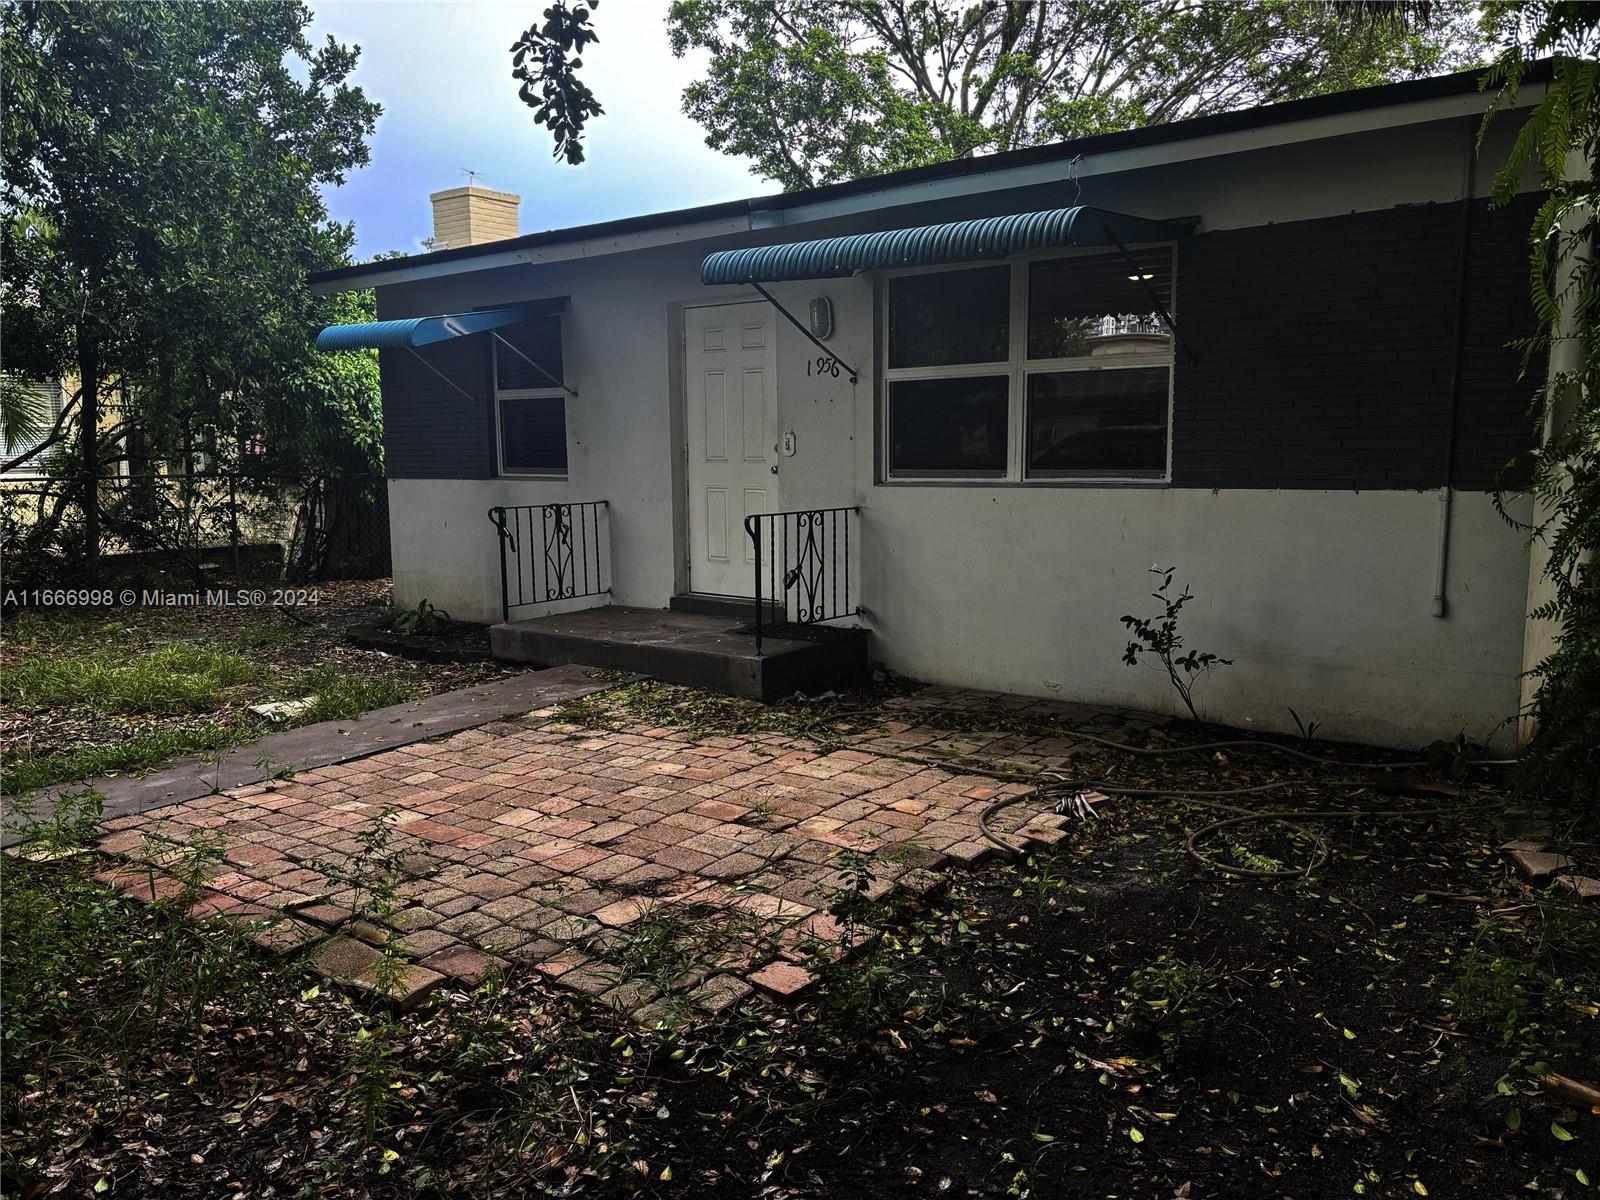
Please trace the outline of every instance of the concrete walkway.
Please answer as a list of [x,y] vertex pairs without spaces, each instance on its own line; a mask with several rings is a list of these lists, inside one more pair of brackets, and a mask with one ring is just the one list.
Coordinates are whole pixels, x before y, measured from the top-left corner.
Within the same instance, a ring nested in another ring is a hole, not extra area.
[[23,839],[16,826],[30,815],[44,815],[62,793],[92,788],[103,794],[106,818],[138,814],[271,779],[285,773],[337,764],[483,725],[617,686],[592,679],[588,668],[571,666],[522,674],[373,711],[353,719],[318,723],[280,732],[209,758],[187,758],[144,776],[104,776],[40,790],[19,802],[4,800],[0,815],[5,821],[0,846],[11,846]]

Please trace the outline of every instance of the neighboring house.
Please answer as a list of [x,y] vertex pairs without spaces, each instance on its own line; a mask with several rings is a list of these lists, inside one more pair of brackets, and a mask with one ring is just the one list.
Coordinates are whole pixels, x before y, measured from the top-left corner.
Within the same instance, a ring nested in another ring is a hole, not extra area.
[[[396,606],[427,599],[461,619],[502,620],[501,544],[489,508],[605,500],[605,510],[561,509],[557,521],[605,549],[611,601],[655,610],[691,593],[752,597],[757,584],[747,514],[842,509],[822,531],[799,517],[766,526],[797,541],[761,567],[764,598],[815,582],[798,552],[846,564],[876,661],[921,680],[1170,711],[1177,702],[1161,674],[1123,665],[1123,614],[1151,611],[1152,565],[1173,565],[1197,597],[1183,615],[1188,644],[1235,660],[1203,683],[1198,699],[1216,721],[1291,731],[1290,706],[1329,736],[1409,745],[1456,734],[1507,739],[1521,693],[1531,555],[1490,501],[1500,468],[1533,437],[1528,408],[1544,367],[1524,378],[1515,340],[1533,333],[1526,274],[1534,192],[1499,210],[1485,200],[1519,122],[1501,116],[1474,155],[1486,98],[1463,73],[948,163],[804,191],[451,248],[317,275],[317,291],[376,287],[380,323],[325,332],[324,347],[381,345]],[[537,557],[549,518],[532,509],[518,553]]]
[[[46,440],[60,416],[69,385],[75,387],[75,381],[41,381],[27,379],[7,373],[6,384],[34,393],[43,416],[43,429],[36,437],[7,441],[0,448],[0,466],[28,454]],[[0,483],[41,480],[45,478],[59,447],[51,446],[12,468],[0,470]]]

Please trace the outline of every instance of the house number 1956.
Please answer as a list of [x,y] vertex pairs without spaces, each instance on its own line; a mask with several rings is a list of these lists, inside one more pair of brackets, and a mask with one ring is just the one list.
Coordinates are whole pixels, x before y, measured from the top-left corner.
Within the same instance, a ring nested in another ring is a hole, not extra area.
[[835,378],[839,377],[841,373],[841,365],[839,360],[831,356],[821,355],[813,359],[807,359],[807,376],[827,376]]

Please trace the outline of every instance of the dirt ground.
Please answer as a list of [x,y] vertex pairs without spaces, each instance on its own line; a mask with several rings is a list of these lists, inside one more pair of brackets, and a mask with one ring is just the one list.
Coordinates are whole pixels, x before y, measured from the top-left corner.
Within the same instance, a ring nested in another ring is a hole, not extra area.
[[[856,947],[795,1004],[751,1000],[687,1024],[639,1025],[526,969],[408,1017],[388,1017],[286,968],[239,957],[229,986],[204,999],[197,1020],[163,1020],[131,1047],[105,1026],[140,970],[132,949],[83,967],[75,1002],[7,1072],[7,1186],[24,1195],[109,1195],[935,1197],[1584,1197],[1600,1177],[1600,1113],[1539,1083],[1550,1071],[1600,1084],[1600,943],[1595,910],[1525,882],[1498,847],[1509,837],[1540,831],[1595,874],[1600,851],[1542,813],[1521,810],[1487,770],[1362,773],[1248,751],[1179,753],[1189,730],[1149,731],[1143,756],[1073,741],[1073,713],[1003,709],[905,685],[820,706],[760,707],[646,683],[568,708],[560,717],[602,728],[689,728],[698,739],[734,739],[764,728],[806,729],[819,745],[899,745],[907,755],[958,755],[966,766],[998,746],[1026,754],[1054,745],[1085,779],[1185,793],[1287,780],[1272,806],[1420,811],[1414,818],[1361,815],[1305,822],[1313,836],[1266,824],[1219,830],[1198,847],[1220,863],[1270,871],[1312,862],[1320,835],[1329,861],[1306,878],[1274,880],[1218,872],[1189,854],[1185,837],[1220,815],[1177,796],[1113,796],[1050,851],[948,872],[945,892],[897,906],[843,888],[834,901]],[[693,972],[693,924],[653,928],[620,954],[658,984]],[[149,910],[119,916],[158,944]],[[1027,805],[995,815],[1001,831],[1024,817]],[[29,867],[39,882],[71,866]],[[1318,746],[1336,760],[1361,752]]]
[[[10,774],[23,788],[70,777],[78,764],[91,773],[108,761],[114,770],[143,771],[186,753],[223,748],[282,727],[250,713],[249,706],[268,700],[294,700],[337,681],[336,708],[326,715],[348,716],[369,708],[482,682],[508,670],[491,662],[427,662],[352,644],[346,638],[351,629],[391,621],[388,580],[325,582],[314,586],[317,602],[286,611],[270,607],[144,608],[8,612],[0,631],[0,747],[13,769],[21,762],[39,769]],[[246,677],[199,697],[159,697],[108,705],[89,676],[76,691],[71,678],[43,699],[18,684],[18,668],[49,663],[65,672],[95,664],[110,652],[123,664],[173,649],[224,655],[243,666],[233,674]],[[470,647],[486,640],[480,628],[457,626],[453,640]]]

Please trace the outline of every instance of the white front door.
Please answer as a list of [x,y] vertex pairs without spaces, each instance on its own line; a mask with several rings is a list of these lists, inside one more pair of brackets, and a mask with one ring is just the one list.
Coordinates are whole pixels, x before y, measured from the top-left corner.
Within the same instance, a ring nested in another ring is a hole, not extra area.
[[770,307],[763,303],[747,303],[685,309],[690,590],[699,593],[740,596],[754,595],[754,548],[744,529],[745,516],[777,509],[777,419],[774,320]]

